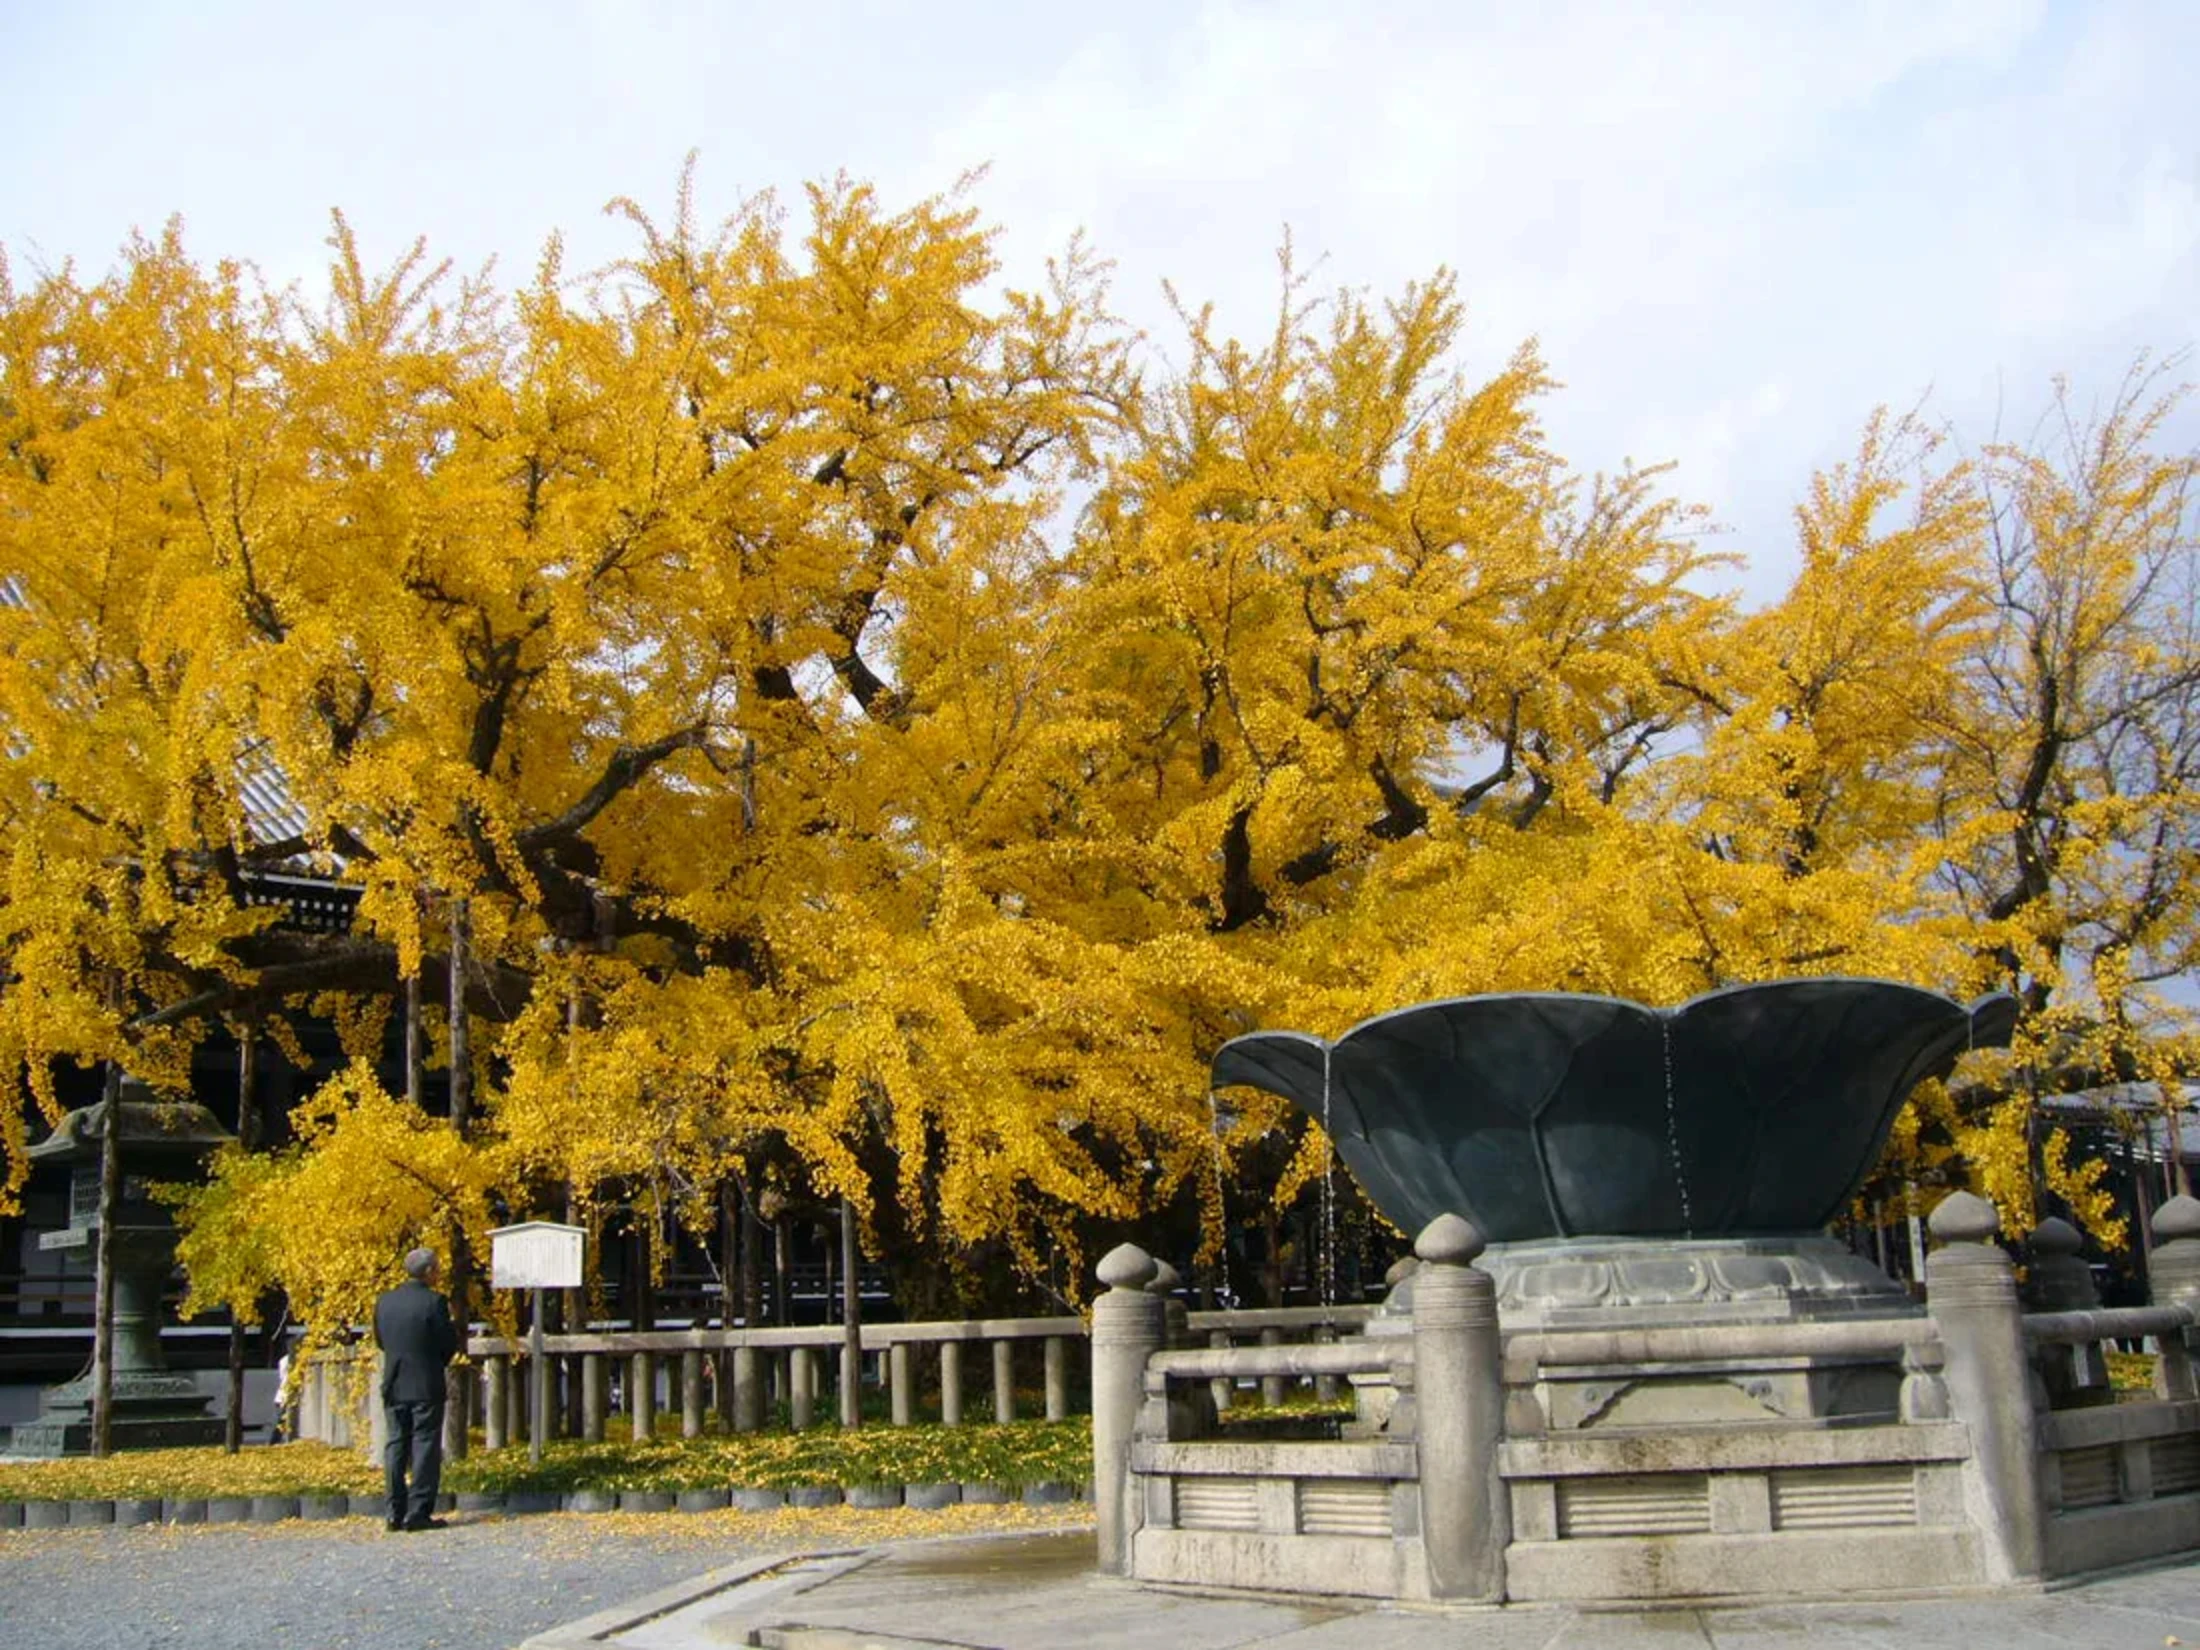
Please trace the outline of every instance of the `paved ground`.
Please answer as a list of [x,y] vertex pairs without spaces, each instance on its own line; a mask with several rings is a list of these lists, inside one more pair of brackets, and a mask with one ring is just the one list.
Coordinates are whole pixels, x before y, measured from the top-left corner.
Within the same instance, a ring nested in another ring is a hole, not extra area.
[[1054,1533],[981,1541],[930,1542],[801,1562],[727,1584],[676,1609],[671,1595],[542,1637],[534,1650],[719,1650],[752,1643],[780,1650],[1235,1650],[1709,1650],[2070,1650],[2153,1650],[2200,1642],[2200,1563],[2117,1578],[2066,1592],[2009,1598],[1827,1604],[1657,1613],[1511,1609],[1499,1612],[1343,1608],[1155,1592],[1093,1577],[1090,1533]]
[[450,1529],[413,1536],[387,1534],[375,1520],[0,1532],[0,1647],[36,1650],[504,1650],[554,1625],[743,1558],[992,1526],[1047,1527],[1087,1516],[1080,1509],[968,1508],[931,1513],[820,1511],[769,1514],[564,1515],[456,1521]]
[[[1079,1509],[969,1509],[942,1513],[783,1513],[481,1519],[424,1537],[388,1536],[372,1522],[0,1533],[0,1644],[48,1650],[179,1650],[239,1646],[308,1650],[506,1650],[527,1640],[540,1650],[716,1650],[755,1644],[782,1650],[1253,1650],[1794,1650],[1806,1646],[1837,1650],[2153,1650],[2200,1643],[2200,1560],[2037,1596],[1655,1612],[1369,1610],[1148,1591],[1093,1576],[1090,1529],[1062,1529]],[[977,1539],[969,1532],[1006,1523],[1013,1533]]]

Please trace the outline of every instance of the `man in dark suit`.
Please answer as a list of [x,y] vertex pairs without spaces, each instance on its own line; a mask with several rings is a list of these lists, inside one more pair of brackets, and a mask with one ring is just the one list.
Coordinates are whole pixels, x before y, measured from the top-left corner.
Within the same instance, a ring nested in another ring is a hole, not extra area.
[[445,1297],[434,1288],[438,1273],[438,1258],[427,1248],[416,1248],[405,1257],[406,1282],[378,1297],[374,1314],[374,1335],[383,1356],[381,1391],[387,1425],[385,1468],[389,1507],[387,1529],[412,1531],[443,1527],[433,1514],[440,1481],[446,1366],[458,1348],[458,1338]]

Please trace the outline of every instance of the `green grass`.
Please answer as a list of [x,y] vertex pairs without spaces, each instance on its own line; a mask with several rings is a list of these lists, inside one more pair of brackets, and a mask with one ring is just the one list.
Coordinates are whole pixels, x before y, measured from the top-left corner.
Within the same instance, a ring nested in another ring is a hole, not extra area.
[[[866,1428],[849,1434],[827,1425],[801,1433],[711,1434],[691,1440],[666,1432],[639,1443],[614,1435],[601,1444],[551,1441],[538,1468],[523,1444],[446,1463],[442,1486],[453,1492],[712,1489],[733,1486],[780,1488],[806,1484],[991,1483],[1014,1487],[1045,1481],[1084,1482],[1091,1474],[1090,1422],[1082,1418],[949,1428],[935,1424]],[[96,1461],[0,1462],[0,1500],[153,1498],[372,1493],[381,1486],[380,1467],[363,1452],[302,1443],[248,1449],[233,1457],[216,1448],[134,1452]]]
[[2111,1386],[2117,1394],[2147,1395],[2152,1393],[2156,1359],[2153,1354],[2108,1350],[2106,1357]]

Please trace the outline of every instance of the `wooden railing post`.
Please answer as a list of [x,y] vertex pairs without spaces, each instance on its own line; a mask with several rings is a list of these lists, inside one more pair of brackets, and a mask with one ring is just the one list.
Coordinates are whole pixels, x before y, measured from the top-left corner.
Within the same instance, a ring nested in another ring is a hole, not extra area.
[[[1284,1380],[1280,1375],[1265,1375],[1260,1378],[1261,1403],[1265,1408],[1273,1409],[1281,1406],[1284,1394]],[[1259,1333],[1259,1343],[1263,1348],[1280,1346],[1282,1342],[1282,1333],[1279,1328],[1263,1328]]]

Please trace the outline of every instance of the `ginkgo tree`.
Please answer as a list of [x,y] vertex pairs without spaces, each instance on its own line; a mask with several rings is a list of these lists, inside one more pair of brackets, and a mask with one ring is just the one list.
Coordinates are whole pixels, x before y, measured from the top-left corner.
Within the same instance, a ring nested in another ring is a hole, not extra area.
[[[2018,985],[2044,1049],[2117,1025],[2133,1071],[2178,1046],[2133,994],[2147,974],[2189,964],[2189,517],[2153,404],[2133,399],[2061,464],[2006,448],[1960,462],[1916,420],[1872,419],[1853,459],[1808,483],[1794,587],[1755,613],[1716,593],[1701,520],[1660,469],[1577,476],[1538,423],[1554,384],[1532,346],[1480,383],[1457,370],[1464,315],[1452,278],[1316,300],[1286,259],[1273,329],[1245,344],[1187,308],[1181,372],[1155,376],[1106,308],[1106,266],[1073,244],[1038,292],[1007,292],[968,189],[897,210],[845,179],[702,224],[686,181],[664,221],[622,201],[634,251],[605,271],[569,271],[556,242],[513,293],[404,255],[379,273],[339,218],[325,292],[264,292],[245,266],[195,264],[177,231],[129,245],[111,276],[0,282],[0,815],[11,873],[0,911],[0,1052],[51,1109],[55,1061],[115,1060],[173,1087],[216,1024],[334,1019],[351,1057],[277,1158],[232,1157],[184,1218],[198,1298],[235,1305],[275,1281],[324,1326],[354,1311],[416,1235],[476,1249],[494,1218],[538,1212],[698,1236],[759,1188],[849,1210],[916,1293],[1047,1273],[1132,1223],[1198,1205],[1212,1254],[1225,1208],[1305,1194],[1326,1160],[1318,1133],[1247,1102],[1219,1142],[1203,1073],[1214,1046],[1256,1023],[1332,1031],[1405,1000],[1490,989],[1586,989],[1669,1003],[1719,984],[1799,972],[1882,973],[1956,991]],[[2005,1152],[2018,1118],[1933,1096],[1901,1150],[1955,1156],[2017,1215]],[[357,892],[348,931],[280,924],[254,879],[304,869]],[[397,1021],[422,1052],[386,1093],[374,1069]],[[2091,1219],[2083,1167],[2043,1158],[2022,1155]],[[450,1104],[431,1116],[421,1067],[448,1071]],[[287,817],[248,805],[278,778]],[[271,1228],[329,1234],[310,1256]],[[1274,1182],[1225,1187],[1233,1162]]]

